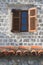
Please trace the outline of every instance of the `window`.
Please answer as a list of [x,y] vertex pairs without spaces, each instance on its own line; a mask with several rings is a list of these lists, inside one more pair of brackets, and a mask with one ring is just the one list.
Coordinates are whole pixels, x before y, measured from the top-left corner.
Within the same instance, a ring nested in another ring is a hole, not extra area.
[[13,17],[12,22],[12,30],[10,31],[15,32],[29,32],[27,31],[32,32],[36,31],[36,18],[37,20],[36,15],[36,8],[31,8],[28,10],[17,10],[13,9],[12,11],[13,15],[12,19]]

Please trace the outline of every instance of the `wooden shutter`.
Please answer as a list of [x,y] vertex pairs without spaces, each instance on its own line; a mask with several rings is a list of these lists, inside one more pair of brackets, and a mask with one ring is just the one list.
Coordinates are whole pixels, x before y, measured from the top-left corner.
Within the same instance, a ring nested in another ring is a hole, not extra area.
[[36,30],[37,19],[36,21],[37,17],[36,8],[30,8],[28,12],[28,17],[29,15],[28,22],[29,23],[28,30],[30,32],[35,32]]
[[13,8],[12,13],[13,11],[13,15],[12,19],[13,17],[12,24],[12,30],[10,31],[15,32],[19,32],[20,30],[20,26],[19,28],[20,23],[19,25],[20,22],[19,18],[20,20],[20,11],[18,10],[14,10]]

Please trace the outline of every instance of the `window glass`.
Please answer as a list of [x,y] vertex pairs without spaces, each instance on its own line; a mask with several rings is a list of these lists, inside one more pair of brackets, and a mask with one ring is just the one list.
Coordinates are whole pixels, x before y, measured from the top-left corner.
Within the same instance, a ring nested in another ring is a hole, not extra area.
[[28,25],[27,21],[28,23],[27,16],[28,12],[24,11],[22,11],[22,15],[20,16],[22,16],[21,20],[22,18],[21,23],[22,23],[21,26],[21,30],[22,32],[27,30],[27,23]]
[[27,17],[27,12],[22,12],[22,17]]
[[22,18],[22,24],[26,24],[27,23],[27,19],[26,18]]
[[27,29],[27,27],[23,25],[22,26],[22,31],[26,31]]

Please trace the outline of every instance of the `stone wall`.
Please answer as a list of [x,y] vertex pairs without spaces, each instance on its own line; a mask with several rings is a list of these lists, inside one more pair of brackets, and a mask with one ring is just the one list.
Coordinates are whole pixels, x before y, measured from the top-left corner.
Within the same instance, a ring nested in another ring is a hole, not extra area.
[[[27,5],[25,5],[25,8],[24,8],[24,5],[20,5],[19,4],[16,6],[16,4],[14,4],[15,2],[13,2],[13,0],[12,0],[13,4],[10,2],[10,0],[0,0],[0,46],[6,46],[6,45],[43,45],[43,4],[42,3],[43,3],[43,0],[40,1],[39,0],[36,0],[34,1],[34,4],[27,4]],[[36,32],[30,33],[30,32],[20,32],[20,33],[13,33],[11,32],[12,14],[11,10],[12,8],[18,8],[18,9],[21,8],[22,9],[23,8],[23,9],[26,9],[27,8],[28,9],[31,6],[31,7],[37,7],[37,31]],[[30,1],[28,0],[31,3],[31,0]],[[18,2],[16,2],[17,4]],[[33,0],[32,3],[33,3]],[[25,3],[26,4],[26,2]],[[15,1],[15,0],[14,0]],[[20,2],[19,3],[20,3]],[[21,6],[21,7],[20,7]]]

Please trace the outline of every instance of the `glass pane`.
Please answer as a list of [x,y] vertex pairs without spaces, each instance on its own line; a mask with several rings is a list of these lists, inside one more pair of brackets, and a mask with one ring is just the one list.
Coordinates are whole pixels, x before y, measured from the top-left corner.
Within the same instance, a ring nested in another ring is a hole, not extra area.
[[22,24],[26,24],[27,23],[27,19],[26,18],[22,18]]
[[27,17],[27,12],[22,12],[22,17]]
[[22,31],[26,31],[27,30],[27,26],[22,25],[24,26],[22,26]]

